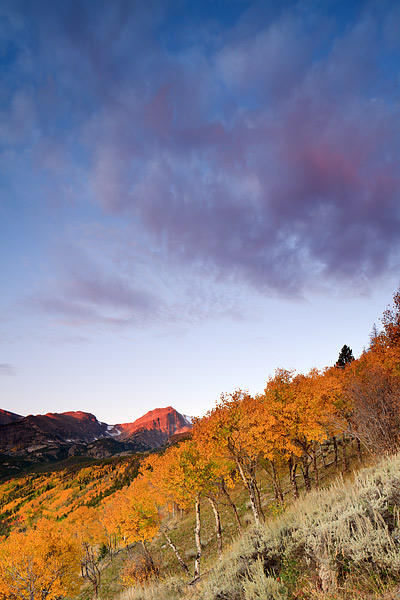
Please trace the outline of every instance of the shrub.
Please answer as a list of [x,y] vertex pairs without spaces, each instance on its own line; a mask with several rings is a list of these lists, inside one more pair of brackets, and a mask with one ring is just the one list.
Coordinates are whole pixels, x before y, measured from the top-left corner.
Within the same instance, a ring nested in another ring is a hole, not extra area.
[[339,586],[350,585],[353,578],[381,586],[400,576],[400,457],[394,457],[373,468],[361,472],[350,482],[339,481],[328,490],[312,493],[294,505],[276,520],[262,527],[250,529],[235,545],[212,576],[201,597],[207,600],[231,600],[242,599],[244,594],[259,599],[263,585],[265,594],[277,594],[276,577],[285,587],[278,590],[280,594],[288,593],[290,597],[296,597],[304,584],[304,576],[308,577],[308,589],[314,588],[316,594],[320,587],[324,594],[335,594]]
[[174,577],[162,582],[156,582],[151,584],[146,583],[127,590],[118,596],[118,600],[178,600],[183,597],[187,598],[188,595],[182,596],[186,588],[186,585],[182,579]]
[[125,563],[120,575],[124,587],[128,588],[145,582],[156,577],[158,573],[158,570],[154,563],[145,555],[136,555],[136,556],[129,558]]
[[252,564],[248,571],[248,576],[243,580],[244,600],[287,600],[288,596],[288,592],[284,585],[273,577],[266,575],[262,561],[259,557],[256,562]]

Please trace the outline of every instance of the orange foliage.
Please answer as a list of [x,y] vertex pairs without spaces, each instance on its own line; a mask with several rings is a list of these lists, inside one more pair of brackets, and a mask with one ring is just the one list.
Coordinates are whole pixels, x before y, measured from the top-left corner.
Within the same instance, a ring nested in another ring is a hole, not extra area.
[[76,590],[79,548],[74,538],[58,524],[44,519],[39,521],[36,527],[25,532],[14,532],[0,545],[0,598],[10,600],[54,600],[63,597]]
[[108,506],[109,512],[108,517],[108,521],[110,529],[114,529],[118,527],[121,535],[127,544],[139,541],[147,541],[153,539],[158,532],[160,524],[160,519],[155,501],[147,480],[142,476],[138,476],[129,487],[122,491],[118,492]]

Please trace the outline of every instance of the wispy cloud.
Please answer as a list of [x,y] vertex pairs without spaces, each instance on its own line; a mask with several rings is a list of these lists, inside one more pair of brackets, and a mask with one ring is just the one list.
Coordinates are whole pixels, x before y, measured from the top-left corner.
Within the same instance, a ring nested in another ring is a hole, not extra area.
[[16,305],[19,314],[29,315],[38,312],[57,323],[73,327],[109,328],[122,331],[128,327],[146,328],[163,323],[184,325],[212,318],[228,317],[240,320],[255,302],[248,298],[245,290],[237,291],[237,281],[224,280],[219,282],[212,269],[198,263],[188,264],[183,260],[180,267],[166,255],[157,251],[152,254],[146,246],[136,242],[131,227],[123,231],[94,224],[71,230],[67,239],[60,241],[53,257],[53,270],[58,273],[57,279],[46,281],[43,290],[22,299]]
[[12,365],[8,363],[0,363],[0,375],[3,376],[14,376],[18,373],[17,372],[16,368]]

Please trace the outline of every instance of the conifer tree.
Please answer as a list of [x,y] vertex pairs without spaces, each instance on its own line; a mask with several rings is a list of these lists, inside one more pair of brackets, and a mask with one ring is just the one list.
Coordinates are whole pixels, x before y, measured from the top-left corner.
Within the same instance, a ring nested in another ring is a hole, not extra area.
[[338,359],[335,365],[337,368],[341,368],[343,369],[346,365],[351,363],[354,359],[353,353],[351,348],[345,344],[342,348],[339,354]]

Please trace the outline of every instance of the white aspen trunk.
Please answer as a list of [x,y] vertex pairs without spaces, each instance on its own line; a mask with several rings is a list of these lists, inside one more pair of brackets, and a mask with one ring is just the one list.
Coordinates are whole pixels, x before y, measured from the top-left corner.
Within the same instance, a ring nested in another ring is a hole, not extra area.
[[238,460],[235,460],[237,466],[241,477],[244,484],[247,490],[248,490],[251,507],[253,514],[255,522],[258,526],[260,523],[260,517],[258,509],[257,504],[254,487],[251,481],[248,480],[243,470],[242,466]]
[[218,509],[216,503],[212,497],[207,497],[211,505],[212,509],[214,513],[215,521],[215,530],[217,542],[218,557],[221,562],[222,558],[222,534],[220,517]]
[[183,570],[187,573],[188,577],[190,574],[189,569],[185,562],[183,560],[177,548],[171,539],[165,531],[161,532],[163,533],[166,539],[169,546],[170,546]]
[[196,553],[196,557],[194,571],[194,579],[196,579],[200,574],[201,549],[201,530],[200,507],[200,499],[199,495],[196,497],[195,506],[196,522],[195,531]]
[[152,557],[148,548],[144,540],[141,540],[141,544],[144,550],[146,556],[152,568],[154,568],[154,563]]

